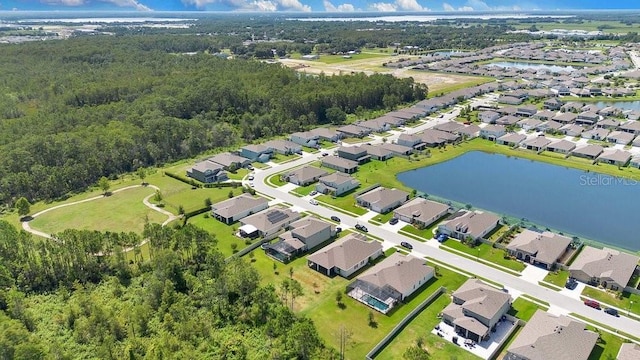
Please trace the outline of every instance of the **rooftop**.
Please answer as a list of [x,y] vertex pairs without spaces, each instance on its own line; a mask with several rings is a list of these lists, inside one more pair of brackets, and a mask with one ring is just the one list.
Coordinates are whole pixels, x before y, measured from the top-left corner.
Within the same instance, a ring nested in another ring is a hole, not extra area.
[[352,233],[344,237],[308,256],[308,260],[327,269],[331,269],[335,267],[346,270],[352,268],[359,263],[378,251],[382,250],[382,246],[380,242],[374,240],[369,242],[364,235]]
[[611,279],[621,286],[626,286],[634,272],[638,263],[640,257],[616,250],[607,248],[600,249],[589,246],[585,246],[578,256],[571,265],[569,271],[582,271],[592,277],[601,278],[607,278]]
[[230,218],[235,215],[243,212],[247,210],[252,209],[262,204],[268,204],[268,199],[261,197],[254,197],[250,195],[245,193],[232,198],[212,205],[212,210],[217,214],[221,216],[226,218]]

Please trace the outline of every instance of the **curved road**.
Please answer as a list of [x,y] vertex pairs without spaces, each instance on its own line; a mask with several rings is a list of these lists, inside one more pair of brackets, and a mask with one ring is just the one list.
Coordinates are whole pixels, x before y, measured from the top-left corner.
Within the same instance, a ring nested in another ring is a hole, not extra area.
[[[413,239],[369,223],[363,219],[339,213],[343,226],[352,227],[359,223],[365,223],[371,235],[384,239],[385,247],[398,245],[404,241],[413,245],[413,255],[432,258],[439,262],[451,265],[473,274],[477,274],[491,281],[501,284],[506,287],[546,302],[566,313],[575,313],[599,323],[607,325],[614,329],[630,334],[636,337],[640,337],[640,323],[627,317],[613,317],[605,313],[586,306],[578,299],[547,288],[497,269],[437,248],[425,242],[419,242]],[[254,186],[257,191],[271,197],[279,199],[300,208],[314,212],[326,218],[336,214],[335,210],[322,206],[316,206],[309,204],[307,200],[297,197],[279,189],[268,186],[264,181],[271,175],[318,160],[322,155],[305,153],[302,158],[292,162],[274,166],[265,170],[256,170],[254,177]],[[418,132],[422,126],[418,128],[406,129],[407,132]],[[425,126],[433,125],[437,121],[430,121]],[[445,120],[451,117],[447,115],[442,119],[437,120]],[[378,139],[371,142],[381,141]]]

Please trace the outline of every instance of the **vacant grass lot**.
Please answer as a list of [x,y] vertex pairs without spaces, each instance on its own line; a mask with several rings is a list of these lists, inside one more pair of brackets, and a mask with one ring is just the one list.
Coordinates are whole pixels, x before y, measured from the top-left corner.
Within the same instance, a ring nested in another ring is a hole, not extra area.
[[41,215],[31,221],[31,226],[35,229],[52,234],[61,232],[67,229],[90,230],[121,232],[132,232],[142,233],[146,221],[154,223],[162,223],[167,217],[149,208],[142,203],[144,197],[154,193],[155,189],[144,187],[138,187],[115,193],[110,196],[83,203],[56,209]]
[[[358,54],[342,55],[321,55],[319,61],[328,64],[343,63],[352,61],[357,60],[371,59],[376,58],[389,57],[389,54],[363,52]],[[349,58],[345,58],[344,56],[349,56]]]
[[499,265],[518,272],[524,270],[525,266],[523,263],[518,261],[504,258],[504,250],[495,248],[487,244],[482,243],[474,247],[471,247],[453,239],[446,242],[441,248],[445,250],[448,248],[454,249],[465,253],[473,257],[479,257],[490,262],[490,263]]
[[613,292],[607,292],[587,286],[583,289],[582,295],[592,298],[600,302],[604,305],[609,304],[623,310],[622,313],[626,313],[627,310],[636,315],[640,315],[640,295],[633,294],[625,292],[623,293],[621,298],[617,298]]

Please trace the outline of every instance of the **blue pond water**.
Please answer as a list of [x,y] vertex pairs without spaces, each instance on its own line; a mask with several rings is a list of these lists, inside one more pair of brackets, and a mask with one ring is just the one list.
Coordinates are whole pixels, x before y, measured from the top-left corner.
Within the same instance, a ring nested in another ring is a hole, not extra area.
[[640,185],[637,181],[602,175],[524,159],[480,152],[470,152],[446,162],[398,174],[398,179],[411,188],[436,196],[519,219],[524,218],[539,225],[606,244],[635,251],[640,250],[640,234],[637,230],[640,223]]
[[620,109],[627,110],[640,110],[640,101],[617,101],[615,102],[596,102],[596,105],[601,108],[612,106]]
[[545,70],[553,72],[567,71],[571,71],[576,69],[575,67],[571,66],[554,65],[534,63],[524,62],[512,62],[502,61],[500,62],[493,62],[487,65],[491,65],[505,68],[526,69]]

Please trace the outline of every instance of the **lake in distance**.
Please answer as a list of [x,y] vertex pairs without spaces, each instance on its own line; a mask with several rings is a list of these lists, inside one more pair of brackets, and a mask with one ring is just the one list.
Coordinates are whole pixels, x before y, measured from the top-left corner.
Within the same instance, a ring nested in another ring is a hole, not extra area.
[[524,218],[542,228],[548,228],[602,243],[634,251],[640,250],[640,235],[637,230],[640,223],[640,183],[634,180],[625,179],[519,158],[473,151],[445,162],[399,174],[398,179],[404,184],[421,192],[465,204],[470,204],[476,208],[520,219]]
[[527,62],[505,61],[501,61],[497,62],[493,62],[486,64],[490,66],[495,66],[505,68],[512,68],[522,70],[530,69],[539,70],[544,70],[554,72],[567,71],[571,71],[576,69],[575,67],[566,65],[557,65],[534,63]]

